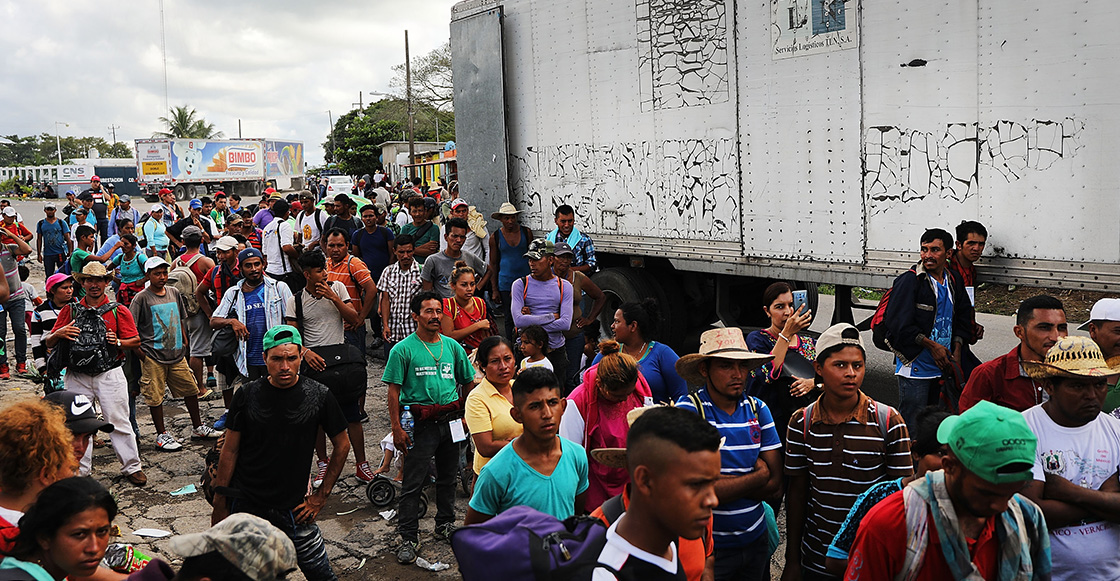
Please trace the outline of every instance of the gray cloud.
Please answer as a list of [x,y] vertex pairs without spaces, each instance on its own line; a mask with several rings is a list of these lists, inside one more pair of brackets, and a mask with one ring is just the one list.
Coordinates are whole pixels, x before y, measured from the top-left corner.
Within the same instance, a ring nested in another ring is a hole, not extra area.
[[[165,0],[168,90],[170,105],[189,104],[228,136],[236,137],[239,118],[244,136],[300,139],[307,145],[306,158],[312,164],[322,163],[322,143],[329,130],[327,109],[337,115],[351,109],[360,91],[387,91],[393,65],[403,61],[403,30],[408,29],[414,59],[447,41],[452,0],[336,0],[313,2],[294,0]],[[117,140],[148,137],[159,128],[157,118],[165,114],[158,0],[0,0],[0,21],[6,23],[0,42],[0,110],[4,111],[0,134],[54,133],[56,120],[70,125],[58,129],[64,135],[109,137],[108,125],[118,125]]]

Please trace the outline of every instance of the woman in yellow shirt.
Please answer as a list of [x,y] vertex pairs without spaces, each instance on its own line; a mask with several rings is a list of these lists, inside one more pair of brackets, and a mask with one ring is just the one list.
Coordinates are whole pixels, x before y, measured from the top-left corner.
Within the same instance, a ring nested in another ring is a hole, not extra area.
[[512,418],[510,410],[513,406],[512,386],[516,363],[511,345],[505,338],[496,335],[484,339],[475,351],[476,364],[486,376],[468,395],[465,406],[465,420],[474,442],[474,472],[478,475],[490,458],[522,433],[522,425]]

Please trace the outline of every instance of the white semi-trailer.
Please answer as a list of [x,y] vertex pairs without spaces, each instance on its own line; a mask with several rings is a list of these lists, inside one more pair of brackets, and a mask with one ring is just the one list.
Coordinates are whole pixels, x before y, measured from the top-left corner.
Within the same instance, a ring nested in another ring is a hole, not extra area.
[[760,290],[772,279],[838,284],[838,318],[851,318],[848,288],[883,287],[916,258],[920,233],[931,226],[951,230],[963,219],[978,220],[989,228],[987,252],[978,267],[981,281],[1108,291],[1120,282],[1120,161],[1120,36],[1114,32],[1120,5],[1099,0],[1070,3],[1029,0],[946,0],[938,3],[873,0],[469,0],[453,7],[451,30],[460,190],[487,214],[507,199],[527,211],[528,226],[551,229],[553,210],[562,203],[574,205],[580,229],[593,237],[602,269],[596,279],[616,301],[655,295],[667,310],[661,335],[670,340],[718,319],[730,324],[760,324]]

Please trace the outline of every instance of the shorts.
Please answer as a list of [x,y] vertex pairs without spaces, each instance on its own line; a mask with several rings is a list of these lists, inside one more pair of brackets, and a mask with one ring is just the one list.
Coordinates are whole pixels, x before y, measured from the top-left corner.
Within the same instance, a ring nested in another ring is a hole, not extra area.
[[186,397],[199,395],[199,390],[194,375],[185,359],[173,364],[168,365],[159,363],[143,354],[141,363],[142,375],[140,382],[140,391],[149,406],[154,407],[162,405],[165,389],[169,389],[174,397]]
[[356,400],[351,403],[339,404],[348,423],[359,423],[361,420],[361,411],[359,400]]
[[204,313],[201,311],[187,318],[190,353],[190,356],[196,358],[209,357],[211,354],[211,350],[213,331],[210,327],[209,320]]

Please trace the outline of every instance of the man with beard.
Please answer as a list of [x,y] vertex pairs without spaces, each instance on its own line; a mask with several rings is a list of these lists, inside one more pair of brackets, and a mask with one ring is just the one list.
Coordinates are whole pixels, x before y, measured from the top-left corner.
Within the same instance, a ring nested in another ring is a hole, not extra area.
[[283,324],[285,303],[292,295],[286,284],[265,276],[263,257],[259,250],[248,248],[239,252],[238,259],[239,268],[244,280],[228,289],[222,298],[210,321],[211,328],[217,330],[227,327],[232,327],[240,341],[235,360],[239,373],[250,380],[264,377],[266,372],[263,349],[263,338],[268,330]]
[[[226,435],[214,480],[215,490],[212,524],[217,524],[232,513],[249,513],[264,519],[284,532],[295,544],[298,565],[306,578],[312,581],[328,581],[337,579],[331,567],[319,527],[314,523],[340,474],[350,449],[346,421],[337,401],[327,387],[299,375],[304,349],[299,331],[287,324],[270,328],[261,341],[268,374],[248,383],[234,394]],[[307,486],[316,435],[321,428],[330,437],[333,447],[329,469],[321,486],[311,493]]]
[[1014,333],[1021,343],[1005,355],[981,365],[974,370],[960,398],[960,407],[963,412],[983,399],[1020,412],[1044,402],[1043,385],[1031,378],[1024,370],[1024,362],[1041,361],[1060,338],[1067,336],[1068,330],[1064,308],[1060,300],[1045,294],[1023,300],[1017,312]]
[[[399,563],[408,564],[416,561],[419,545],[419,495],[429,475],[433,457],[436,471],[436,498],[435,537],[448,541],[455,528],[455,487],[460,441],[465,440],[459,386],[465,395],[475,386],[474,369],[464,349],[456,341],[441,335],[442,300],[434,292],[421,292],[411,300],[410,309],[418,329],[391,349],[382,379],[388,386],[388,406],[394,444],[397,450],[405,451],[398,529],[403,541],[396,554]],[[402,427],[401,413],[407,409],[415,420],[411,435]]]

